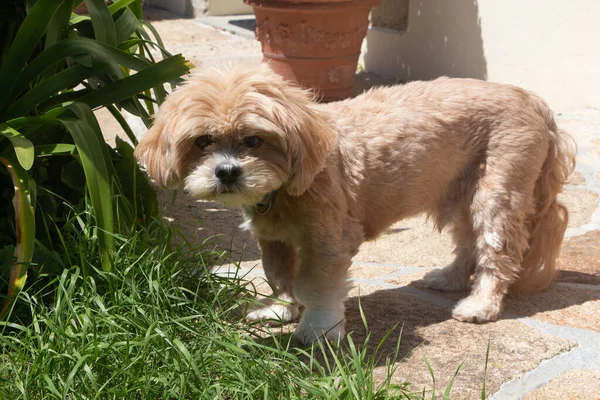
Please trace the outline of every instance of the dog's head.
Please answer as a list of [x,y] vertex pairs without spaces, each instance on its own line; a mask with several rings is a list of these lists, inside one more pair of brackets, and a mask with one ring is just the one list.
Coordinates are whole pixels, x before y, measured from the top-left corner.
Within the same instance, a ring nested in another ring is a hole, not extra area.
[[300,195],[310,187],[314,178],[323,168],[335,137],[325,119],[309,106],[313,97],[309,92],[288,84],[265,64],[253,64],[249,66],[231,66],[214,69],[203,69],[194,73],[190,79],[171,94],[162,105],[151,128],[138,145],[135,152],[137,158],[157,184],[171,187],[181,185],[192,196],[199,199],[214,200],[233,206],[258,204],[269,192],[282,188],[292,195]]

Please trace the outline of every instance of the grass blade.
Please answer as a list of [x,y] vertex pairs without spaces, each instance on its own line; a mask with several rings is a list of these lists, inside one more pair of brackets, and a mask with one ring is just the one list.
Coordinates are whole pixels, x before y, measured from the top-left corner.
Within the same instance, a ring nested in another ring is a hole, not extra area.
[[34,191],[34,183],[29,177],[28,173],[16,162],[7,158],[0,157],[0,162],[4,164],[10,173],[14,187],[14,193],[13,202],[17,235],[17,241],[14,254],[15,261],[11,262],[8,290],[8,297],[0,313],[0,320],[5,318],[10,311],[12,305],[15,298],[22,289],[27,278],[27,270],[32,260],[35,242],[35,217],[33,205],[35,201],[32,194]]
[[490,346],[490,342],[488,339],[488,343],[486,352],[485,365],[484,372],[484,376],[481,394],[481,400],[485,400],[486,398],[486,383],[488,364],[489,360]]
[[464,359],[459,365],[449,383],[444,393],[443,398],[445,400],[449,400],[450,398],[450,393],[454,383],[455,379],[458,375],[466,359]]
[[433,369],[427,359],[425,355],[423,353],[423,359],[427,367],[429,373],[432,378],[433,386],[432,390],[432,394],[431,399],[434,400],[435,400],[435,393],[436,387],[435,389],[436,382],[434,373]]

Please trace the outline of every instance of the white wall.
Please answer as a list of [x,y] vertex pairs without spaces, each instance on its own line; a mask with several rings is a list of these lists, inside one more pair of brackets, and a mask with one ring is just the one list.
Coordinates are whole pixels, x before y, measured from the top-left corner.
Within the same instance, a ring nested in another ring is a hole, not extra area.
[[408,28],[404,33],[374,29],[370,30],[363,45],[362,63],[368,71],[404,80],[431,79],[441,75],[472,77],[515,84],[536,92],[546,99],[557,112],[589,107],[600,108],[600,1],[592,0],[411,0],[409,6]]
[[208,0],[207,15],[213,16],[232,15],[249,14],[253,14],[252,7],[244,3],[243,0]]

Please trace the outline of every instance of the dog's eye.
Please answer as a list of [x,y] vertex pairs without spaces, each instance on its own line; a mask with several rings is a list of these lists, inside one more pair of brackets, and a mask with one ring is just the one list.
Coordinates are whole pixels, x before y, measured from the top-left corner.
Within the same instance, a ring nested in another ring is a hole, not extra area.
[[263,143],[263,139],[257,136],[248,136],[243,139],[243,141],[244,145],[249,148],[257,148]]
[[195,139],[195,144],[198,148],[203,149],[213,143],[213,138],[209,135],[202,135]]

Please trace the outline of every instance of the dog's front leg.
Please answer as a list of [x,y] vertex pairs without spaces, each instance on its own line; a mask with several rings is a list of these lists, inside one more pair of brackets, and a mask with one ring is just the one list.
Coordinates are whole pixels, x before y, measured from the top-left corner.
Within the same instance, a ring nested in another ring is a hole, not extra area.
[[347,277],[347,271],[351,264],[351,254],[337,254],[330,248],[325,247],[318,250],[309,248],[300,250],[301,260],[294,287],[296,296],[305,308],[299,324],[295,331],[296,336],[303,344],[310,344],[324,337],[331,340],[336,340],[344,334],[344,302],[350,286]]
[[259,245],[261,249],[263,266],[267,280],[273,290],[273,294],[270,298],[262,299],[259,304],[246,315],[246,320],[251,321],[264,320],[283,323],[288,322],[294,319],[298,316],[298,306],[295,299],[293,291],[293,287],[296,270],[297,258],[295,250],[282,242],[274,241],[259,240]]

